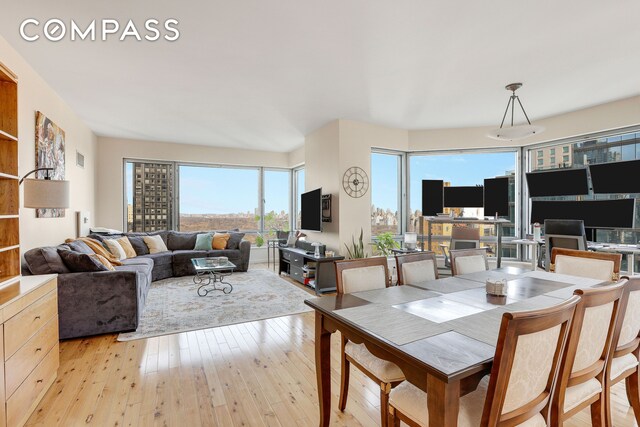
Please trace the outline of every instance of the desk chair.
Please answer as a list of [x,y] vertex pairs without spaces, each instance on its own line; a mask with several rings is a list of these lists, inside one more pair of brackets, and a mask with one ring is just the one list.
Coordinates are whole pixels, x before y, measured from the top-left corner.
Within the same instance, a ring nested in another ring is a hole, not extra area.
[[[343,334],[341,342],[341,385],[339,401],[339,410],[344,411],[347,402],[349,382],[350,366],[352,364],[374,381],[380,385],[381,423],[382,427],[386,427],[388,420],[388,398],[390,390],[404,380],[404,374],[397,365],[374,356],[363,343],[357,344],[346,339]],[[339,295],[355,292],[385,288],[390,286],[387,257],[375,257],[362,259],[334,261],[336,273],[337,291]]]
[[450,252],[451,250],[470,249],[475,249],[480,247],[480,232],[479,228],[467,227],[457,227],[453,226],[451,233],[451,240],[449,245],[441,244],[440,247],[445,257],[445,268],[451,268]]
[[[459,409],[458,427],[476,427],[525,425],[529,427],[547,427],[548,423],[548,411],[552,391],[555,385],[560,358],[575,309],[581,297],[575,296],[555,306],[541,310],[507,313],[503,314],[497,345],[490,376],[483,378],[475,390],[461,397]],[[428,427],[428,415],[427,393],[405,381],[390,392],[390,425],[400,427],[400,420],[412,427]]]
[[582,298],[576,308],[560,365],[558,378],[552,400],[549,425],[562,427],[566,421],[584,409],[590,407],[592,426],[605,426],[605,382],[606,366],[608,362],[622,295],[627,281],[626,280],[615,285],[586,289],[579,289],[573,292]]
[[587,242],[586,233],[584,227],[584,222],[581,220],[568,220],[548,219],[544,221],[545,245],[545,270],[550,271],[551,260],[550,259],[553,248],[556,247],[583,251],[587,250]]
[[611,416],[611,387],[624,379],[627,397],[635,415],[636,423],[640,423],[639,359],[640,351],[640,279],[631,279],[627,284],[620,302],[620,309],[613,340],[612,350],[607,364],[605,378],[605,406],[607,426],[613,427]]
[[618,281],[620,278],[620,270],[622,255],[613,253],[602,253],[587,251],[583,251],[554,247],[552,251],[549,271],[562,274],[598,279],[605,281]]
[[396,259],[398,279],[398,285],[412,284],[434,280],[438,279],[437,263],[435,253],[426,251],[424,252],[401,255],[396,255]]
[[486,252],[486,248],[480,248],[478,249],[452,250],[451,253],[451,267],[453,276],[489,270],[489,267]]

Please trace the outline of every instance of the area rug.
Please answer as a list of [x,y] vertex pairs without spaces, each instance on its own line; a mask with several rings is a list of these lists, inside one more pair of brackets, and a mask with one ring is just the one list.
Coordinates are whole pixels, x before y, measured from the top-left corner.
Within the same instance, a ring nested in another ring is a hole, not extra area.
[[303,301],[313,296],[281,278],[277,274],[265,269],[258,269],[233,274],[225,279],[234,286],[230,294],[214,291],[203,297],[198,296],[197,291],[198,286],[194,284],[191,276],[166,279],[153,283],[148,293],[146,306],[138,329],[134,332],[121,333],[118,337],[118,341],[128,341],[182,332],[209,328],[301,313],[311,310]]

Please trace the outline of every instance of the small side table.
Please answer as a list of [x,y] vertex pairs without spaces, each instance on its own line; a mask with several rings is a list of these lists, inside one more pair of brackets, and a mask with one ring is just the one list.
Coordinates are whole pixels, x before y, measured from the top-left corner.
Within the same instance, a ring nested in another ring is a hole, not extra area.
[[267,254],[268,258],[267,263],[267,267],[269,268],[271,263],[271,259],[273,256],[273,267],[275,271],[277,265],[278,259],[277,253],[281,243],[286,243],[286,239],[267,239]]
[[538,249],[539,241],[531,239],[517,239],[509,241],[511,243],[521,245],[525,247],[529,246],[531,247],[532,255],[531,254],[532,271],[535,271],[537,267]]

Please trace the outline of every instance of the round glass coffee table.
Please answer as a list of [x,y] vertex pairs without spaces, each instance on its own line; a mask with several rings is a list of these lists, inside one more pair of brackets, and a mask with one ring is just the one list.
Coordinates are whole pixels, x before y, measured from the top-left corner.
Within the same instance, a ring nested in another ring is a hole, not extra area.
[[[195,268],[196,274],[193,279],[194,284],[199,285],[197,292],[199,296],[205,296],[212,291],[221,291],[226,294],[233,292],[233,286],[224,279],[232,274],[236,266],[225,258],[211,257],[208,258],[194,258],[190,260]],[[220,283],[221,286],[216,285]]]

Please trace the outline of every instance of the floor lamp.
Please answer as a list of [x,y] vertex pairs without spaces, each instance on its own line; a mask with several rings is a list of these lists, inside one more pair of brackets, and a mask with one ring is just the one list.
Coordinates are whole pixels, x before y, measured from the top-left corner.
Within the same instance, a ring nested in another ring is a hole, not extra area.
[[[24,182],[24,207],[38,209],[65,209],[69,207],[69,181],[63,180],[52,180],[49,175],[54,168],[38,168],[29,172],[19,181],[19,185]],[[39,171],[46,171],[46,177],[43,179],[27,179],[28,176]]]

